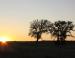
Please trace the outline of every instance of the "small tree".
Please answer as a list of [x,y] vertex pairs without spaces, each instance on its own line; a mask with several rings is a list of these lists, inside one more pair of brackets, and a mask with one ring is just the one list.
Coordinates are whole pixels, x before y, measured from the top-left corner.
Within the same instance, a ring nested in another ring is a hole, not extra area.
[[41,37],[42,33],[48,32],[47,31],[47,30],[51,22],[50,22],[47,20],[35,20],[31,22],[30,26],[30,30],[29,35],[31,35],[31,37],[33,37],[37,38],[36,44],[37,42],[38,44],[38,41]]

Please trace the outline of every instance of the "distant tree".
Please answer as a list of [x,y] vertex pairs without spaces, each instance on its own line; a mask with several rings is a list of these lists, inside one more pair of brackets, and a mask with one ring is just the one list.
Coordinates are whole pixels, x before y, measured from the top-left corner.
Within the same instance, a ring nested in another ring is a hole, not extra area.
[[54,23],[53,24],[50,30],[49,30],[53,37],[54,35],[57,39],[57,41],[61,41],[59,42],[65,41],[66,37],[68,36],[72,36],[71,31],[73,31],[74,26],[72,22],[70,21],[65,22],[67,21],[57,21]]
[[49,25],[52,23],[47,20],[37,20],[39,19],[32,21],[30,25],[30,30],[29,35],[32,37],[34,37],[38,40],[36,41],[38,44],[38,41],[41,37],[42,33],[48,32],[47,31],[47,30],[49,26]]

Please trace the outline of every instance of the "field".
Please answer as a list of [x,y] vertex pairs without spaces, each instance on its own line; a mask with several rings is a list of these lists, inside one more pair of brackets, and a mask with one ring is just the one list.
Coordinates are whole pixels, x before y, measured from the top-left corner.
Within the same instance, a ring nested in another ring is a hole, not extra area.
[[75,42],[73,41],[68,41],[63,44],[65,45],[59,45],[59,46],[54,43],[56,42],[52,41],[42,41],[38,43],[38,47],[36,44],[36,42],[26,42],[22,41],[24,42],[20,41],[10,41],[9,43],[8,41],[6,45],[3,44],[3,46],[0,41],[0,58],[73,58],[74,57],[75,58]]

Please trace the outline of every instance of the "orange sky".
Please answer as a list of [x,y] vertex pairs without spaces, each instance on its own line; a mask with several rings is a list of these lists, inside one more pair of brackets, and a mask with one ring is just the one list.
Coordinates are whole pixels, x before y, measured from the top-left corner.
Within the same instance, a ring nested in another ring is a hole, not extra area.
[[[1,0],[0,3],[0,37],[7,37],[11,38],[8,40],[19,41],[24,41],[22,40],[27,41],[33,41],[34,39],[28,36],[29,28],[31,20],[32,21],[36,19],[47,19],[52,22],[56,21],[57,20],[70,20],[74,22],[75,25],[75,0]],[[48,39],[48,41],[50,36],[46,35],[43,35],[47,37],[43,37],[43,39],[44,41],[44,38]],[[72,41],[74,39],[73,37]]]

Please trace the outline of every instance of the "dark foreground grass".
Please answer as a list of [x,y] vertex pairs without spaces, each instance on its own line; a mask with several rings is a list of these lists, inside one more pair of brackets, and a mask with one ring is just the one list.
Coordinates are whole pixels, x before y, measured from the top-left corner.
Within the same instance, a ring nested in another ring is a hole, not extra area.
[[36,42],[25,42],[19,41],[15,42],[17,41],[13,41],[11,42],[7,42],[7,45],[3,45],[5,46],[0,45],[0,58],[75,58],[75,42],[73,41],[66,41],[63,45],[59,44],[61,45],[57,45],[55,41],[43,41],[38,43],[38,47],[37,48]]

